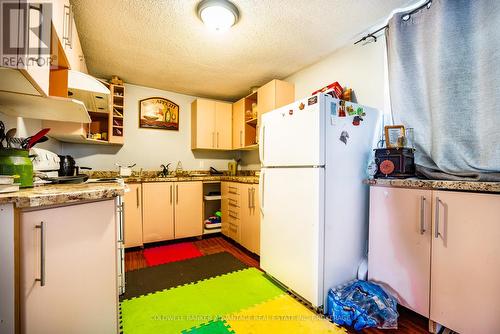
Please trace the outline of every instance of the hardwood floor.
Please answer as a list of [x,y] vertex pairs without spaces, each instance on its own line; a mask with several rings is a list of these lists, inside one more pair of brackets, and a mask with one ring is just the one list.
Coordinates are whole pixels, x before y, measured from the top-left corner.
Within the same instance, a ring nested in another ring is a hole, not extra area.
[[[259,268],[259,261],[257,256],[252,254],[233,242],[221,236],[211,236],[201,239],[188,239],[182,241],[192,241],[198,248],[202,254],[207,255],[225,251],[228,252],[241,261],[249,266]],[[352,329],[348,329],[348,333],[379,334],[392,334],[396,333],[405,334],[419,334],[428,333],[428,321],[423,317],[407,309],[401,308],[399,311],[400,315],[398,322],[398,330],[390,330],[368,329],[359,332]],[[125,270],[128,271],[139,269],[147,266],[143,253],[143,249],[137,248],[135,249],[127,250],[125,254]],[[156,244],[146,247],[152,247],[160,245]],[[169,242],[164,244],[168,244],[173,242]]]
[[398,322],[398,330],[383,330],[374,328],[366,329],[360,332],[349,330],[350,333],[377,334],[393,334],[397,333],[406,334],[428,334],[428,320],[416,313],[407,309],[400,307],[402,308],[398,308],[399,315]]
[[[221,236],[209,236],[211,237],[206,237],[200,240],[196,238],[184,239],[180,242],[189,241],[193,242],[203,255],[207,255],[227,251],[242,262],[249,266],[259,268],[259,261],[257,256],[249,252],[233,242]],[[127,249],[125,253],[125,271],[129,271],[147,267],[147,264],[143,255],[143,248],[135,248],[133,249]],[[167,242],[163,243],[159,243],[146,246],[146,248],[173,243],[174,242]]]

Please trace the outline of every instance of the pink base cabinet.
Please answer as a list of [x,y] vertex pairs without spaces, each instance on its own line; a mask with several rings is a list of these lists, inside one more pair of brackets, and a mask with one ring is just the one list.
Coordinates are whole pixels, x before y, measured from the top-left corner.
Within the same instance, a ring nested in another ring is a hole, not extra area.
[[34,210],[24,210],[20,212],[20,333],[37,333],[79,333],[83,334],[94,333],[118,333],[118,301],[117,282],[115,204],[114,199],[97,202]]
[[500,195],[430,190],[383,187],[371,187],[370,196],[369,271],[369,278],[384,285],[398,297],[400,304],[413,310],[440,324],[460,333],[500,333]]

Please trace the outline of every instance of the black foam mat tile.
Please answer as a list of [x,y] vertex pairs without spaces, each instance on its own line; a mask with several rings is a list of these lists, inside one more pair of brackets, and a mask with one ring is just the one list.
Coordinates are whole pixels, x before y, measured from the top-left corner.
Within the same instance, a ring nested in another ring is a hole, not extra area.
[[120,296],[120,300],[128,299],[190,283],[239,270],[249,267],[237,259],[232,255],[226,252],[222,252],[185,260],[149,267],[143,268],[125,273],[125,277],[126,285],[124,294]]

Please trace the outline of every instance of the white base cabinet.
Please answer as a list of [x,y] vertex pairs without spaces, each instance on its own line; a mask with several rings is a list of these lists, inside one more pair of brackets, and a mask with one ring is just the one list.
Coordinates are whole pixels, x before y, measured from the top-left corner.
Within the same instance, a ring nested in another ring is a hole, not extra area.
[[477,334],[500,333],[500,226],[500,195],[458,192],[382,187],[371,187],[370,196],[369,273],[369,278],[381,283],[397,296],[401,304],[456,332]]
[[430,319],[460,333],[488,334],[493,333],[500,333],[500,195],[477,194],[473,193],[469,194],[457,192],[434,191],[434,215],[432,244],[431,275],[431,288]]
[[30,211],[20,211],[20,277],[21,333],[31,334],[36,333],[72,333],[76,334],[101,333],[118,333],[117,255],[116,240],[115,207],[114,199],[98,202]]
[[370,193],[369,261],[369,279],[383,284],[393,294],[397,296],[400,304],[424,316],[429,317],[430,272],[431,268],[430,258],[431,246],[430,214],[432,195],[431,190],[413,190],[398,188],[372,187]]

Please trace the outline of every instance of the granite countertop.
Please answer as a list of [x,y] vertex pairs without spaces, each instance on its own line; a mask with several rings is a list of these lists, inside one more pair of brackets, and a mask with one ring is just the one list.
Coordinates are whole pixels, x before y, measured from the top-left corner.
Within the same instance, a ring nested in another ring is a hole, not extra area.
[[205,182],[216,181],[214,182],[222,181],[237,182],[242,183],[259,184],[259,177],[255,176],[230,176],[226,175],[218,176],[207,175],[205,176],[183,176],[177,177],[173,176],[165,177],[132,177],[124,178],[124,182],[129,183],[154,182],[174,182],[201,181]]
[[[225,171],[223,175],[211,175],[206,171],[198,171],[194,170],[190,171],[184,171],[182,176],[176,176],[171,174],[167,177],[159,177],[159,171],[151,170],[141,171],[139,172],[134,172],[132,176],[123,178],[126,183],[158,182],[183,182],[192,181],[215,182],[225,181],[255,184],[259,184],[259,172],[251,170],[239,171],[237,176],[228,175]],[[90,171],[85,173],[92,179],[107,178],[119,178],[118,172],[114,171]]]
[[435,190],[449,190],[462,191],[475,192],[496,193],[500,193],[500,182],[486,182],[464,181],[431,180],[414,178],[410,178],[406,179],[368,179],[363,182],[372,186],[386,186],[406,188],[432,189]]
[[25,188],[17,192],[0,194],[0,204],[12,203],[18,208],[25,208],[64,204],[82,201],[106,199],[110,199],[114,197],[124,195],[125,189],[125,185],[118,183],[83,183],[79,184],[61,184],[37,186],[32,188]]

